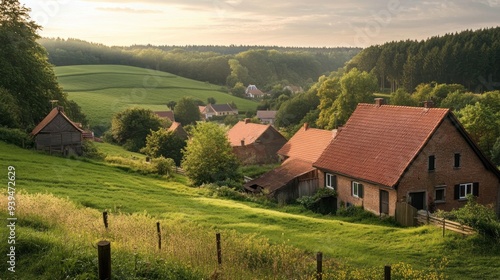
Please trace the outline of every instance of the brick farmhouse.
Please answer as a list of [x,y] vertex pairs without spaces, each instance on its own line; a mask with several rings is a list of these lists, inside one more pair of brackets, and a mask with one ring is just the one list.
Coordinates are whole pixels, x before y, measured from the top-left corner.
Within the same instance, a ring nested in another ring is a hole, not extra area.
[[449,109],[434,108],[426,102],[425,107],[412,107],[384,105],[383,100],[378,99],[375,104],[359,104],[348,121],[313,165],[320,170],[320,185],[337,190],[339,204],[363,206],[367,210],[380,215],[395,215],[396,202],[405,201],[418,209],[435,210],[439,209],[447,211],[465,206],[467,195],[475,195],[479,204],[492,205],[499,213],[500,171],[482,153],[455,116]]

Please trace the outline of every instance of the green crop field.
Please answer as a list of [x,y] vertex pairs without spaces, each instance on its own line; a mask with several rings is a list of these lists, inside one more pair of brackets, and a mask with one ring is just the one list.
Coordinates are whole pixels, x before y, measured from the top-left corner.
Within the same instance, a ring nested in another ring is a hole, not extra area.
[[[318,251],[323,251],[325,259],[349,264],[355,267],[376,267],[381,269],[385,265],[403,262],[417,269],[428,269],[431,259],[438,260],[446,257],[449,263],[445,270],[450,279],[500,279],[500,255],[499,245],[489,243],[478,236],[464,237],[448,231],[443,239],[440,228],[429,226],[410,228],[399,228],[383,222],[358,223],[334,216],[322,216],[303,210],[298,206],[279,207],[273,204],[263,204],[252,201],[235,201],[214,195],[209,189],[185,186],[183,176],[170,179],[141,175],[104,162],[61,158],[22,149],[0,142],[0,169],[7,173],[7,166],[15,166],[17,192],[50,194],[69,200],[78,205],[102,211],[107,210],[113,215],[147,213],[146,219],[157,219],[169,223],[191,224],[203,231],[212,232],[218,230],[231,231],[243,236],[235,239],[253,247],[251,240],[263,238],[273,244],[285,244],[313,256]],[[116,147],[100,146],[101,150],[117,155],[128,156]],[[32,236],[46,236],[47,232],[29,232]],[[92,250],[91,244],[83,244],[88,250]],[[7,199],[4,194],[0,198],[4,203]],[[18,205],[24,204],[22,199],[17,201]],[[77,216],[81,210],[74,210]]]
[[256,109],[257,103],[253,101],[235,97],[223,91],[220,86],[180,77],[169,73],[134,67],[113,65],[82,65],[78,66],[67,66],[55,67],[55,72],[59,82],[65,92],[68,92],[69,98],[77,102],[88,117],[92,127],[100,126],[109,127],[113,115],[129,107],[139,107],[146,108],[156,111],[162,111],[169,110],[166,104],[170,101],[176,101],[185,96],[191,96],[206,102],[209,97],[215,98],[218,103],[227,103],[234,102],[240,112]]

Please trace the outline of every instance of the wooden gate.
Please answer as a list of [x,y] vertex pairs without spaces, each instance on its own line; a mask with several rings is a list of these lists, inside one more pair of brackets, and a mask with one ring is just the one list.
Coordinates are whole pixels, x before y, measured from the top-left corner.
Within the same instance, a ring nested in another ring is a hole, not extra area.
[[409,204],[405,202],[397,202],[396,205],[396,221],[400,224],[404,226],[414,226],[416,225],[417,209]]

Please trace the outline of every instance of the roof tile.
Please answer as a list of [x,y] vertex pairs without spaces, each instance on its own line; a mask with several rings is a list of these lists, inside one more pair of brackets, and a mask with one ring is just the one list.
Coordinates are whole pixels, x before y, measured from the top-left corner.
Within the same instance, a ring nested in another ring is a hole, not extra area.
[[385,105],[379,106],[372,104],[359,104],[346,124],[314,164],[318,168],[334,172],[355,178],[393,187],[398,182],[404,171],[425,144],[442,121],[449,113],[449,109],[397,106]]

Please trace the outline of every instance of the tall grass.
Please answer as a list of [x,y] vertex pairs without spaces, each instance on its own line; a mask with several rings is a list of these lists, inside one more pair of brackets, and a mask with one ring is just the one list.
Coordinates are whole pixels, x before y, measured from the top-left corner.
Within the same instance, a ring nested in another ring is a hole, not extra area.
[[[38,279],[72,278],[77,279],[95,279],[97,272],[96,250],[94,246],[100,240],[107,240],[111,242],[113,276],[117,279],[206,279],[210,277],[214,279],[315,279],[316,260],[314,254],[302,251],[286,243],[271,244],[268,239],[255,235],[238,233],[233,230],[222,230],[222,266],[217,265],[215,229],[180,220],[160,220],[161,225],[162,249],[158,249],[158,238],[156,230],[156,220],[146,213],[132,214],[110,213],[108,217],[109,227],[105,230],[101,213],[94,209],[79,206],[67,199],[58,198],[49,194],[27,194],[19,193],[17,197],[18,204],[17,215],[21,228],[19,253],[31,261],[24,261],[18,268],[22,276],[37,275]],[[326,279],[378,279],[382,277],[383,267],[358,269],[332,259],[326,259],[323,265]],[[420,279],[446,279],[442,273],[443,267],[435,266],[427,270],[415,270],[409,265],[402,263],[395,266],[394,273],[404,279],[417,279],[412,276],[419,275]],[[0,199],[0,207],[6,208],[6,197]]]

